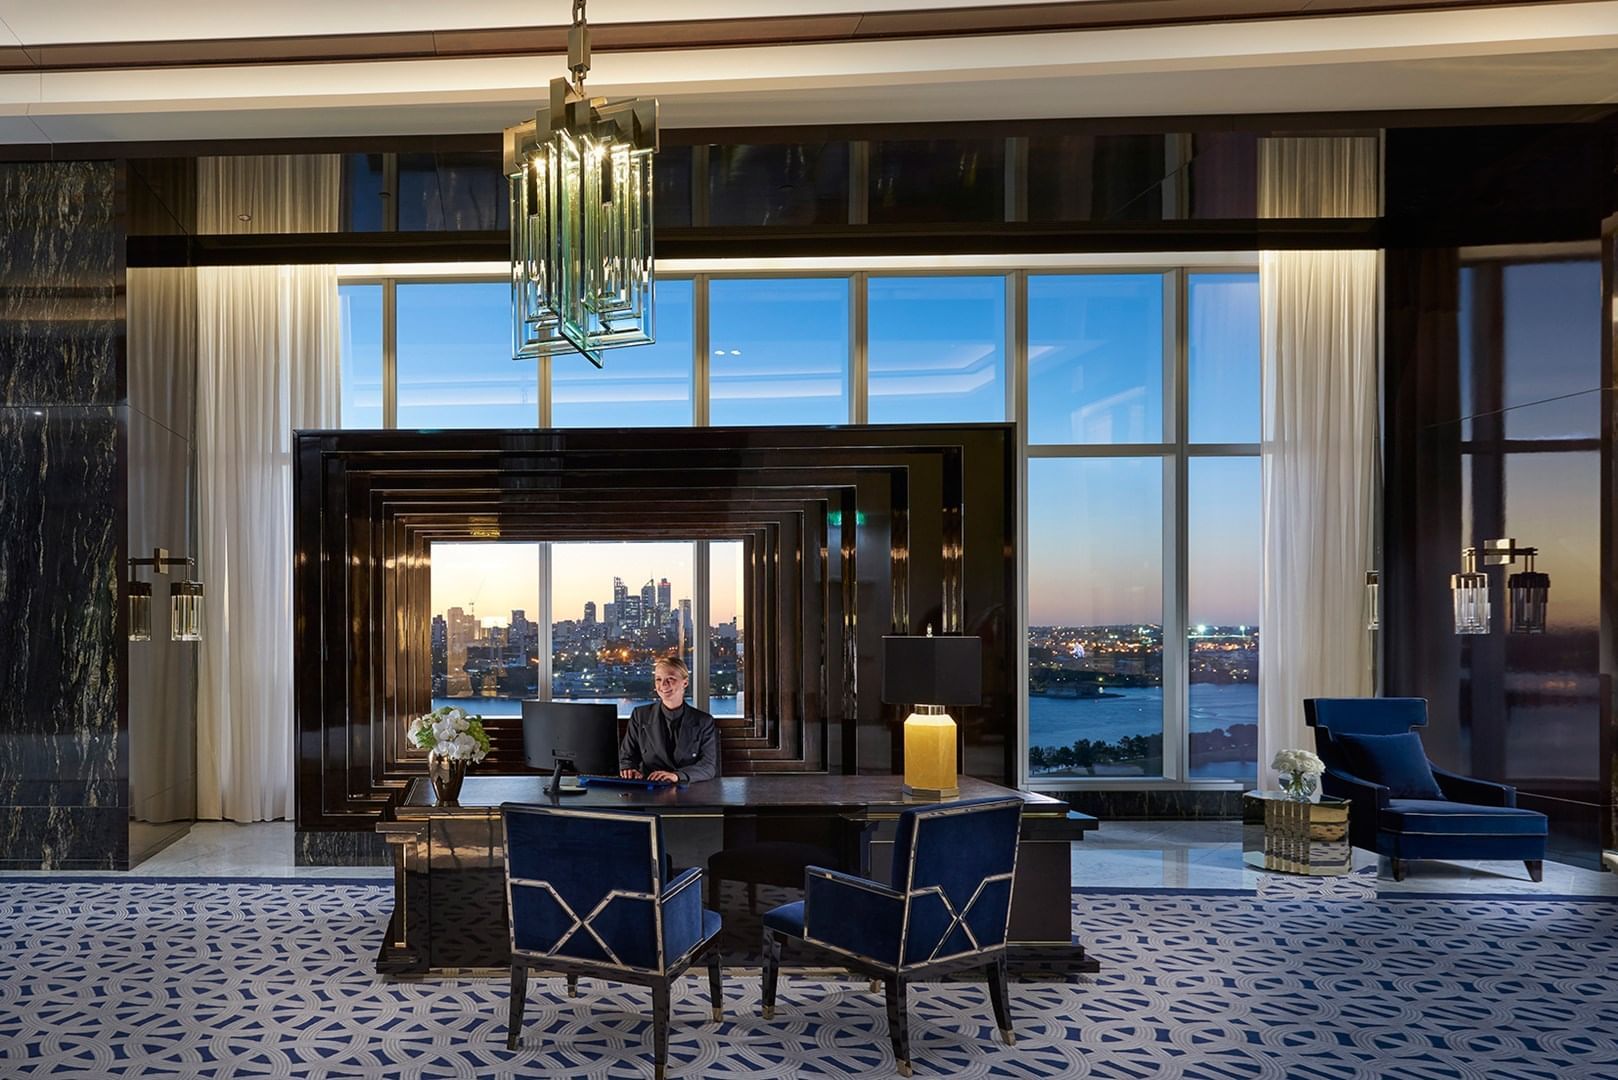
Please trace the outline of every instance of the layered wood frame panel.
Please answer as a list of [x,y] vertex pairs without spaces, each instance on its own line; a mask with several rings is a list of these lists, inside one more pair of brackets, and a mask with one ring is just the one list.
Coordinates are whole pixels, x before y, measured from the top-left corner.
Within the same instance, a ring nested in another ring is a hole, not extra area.
[[[430,545],[439,541],[725,540],[742,542],[747,634],[746,715],[719,721],[725,773],[893,773],[901,770],[900,707],[879,701],[881,636],[893,632],[969,632],[984,638],[984,705],[954,711],[962,726],[962,772],[1003,784],[1016,777],[1016,456],[1011,424],[799,428],[597,429],[424,432],[300,432],[296,450],[295,658],[297,725],[297,824],[303,830],[370,830],[426,764],[402,739],[406,721],[430,708]],[[520,731],[496,724],[495,766],[520,772]]]

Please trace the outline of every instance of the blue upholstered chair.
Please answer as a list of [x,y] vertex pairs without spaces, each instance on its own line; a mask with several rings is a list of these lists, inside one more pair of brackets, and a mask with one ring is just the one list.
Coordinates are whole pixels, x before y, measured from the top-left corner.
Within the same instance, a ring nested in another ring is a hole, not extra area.
[[506,804],[502,806],[512,965],[507,1046],[517,1049],[529,970],[566,974],[571,995],[580,975],[652,987],[656,1078],[665,1077],[671,984],[699,957],[706,955],[714,1020],[722,1016],[721,959],[716,939],[722,925],[718,913],[702,908],[701,870],[693,868],[665,882],[660,820],[655,815]]
[[805,871],[805,900],[774,908],[764,915],[763,1015],[773,1017],[783,938],[792,938],[835,955],[842,964],[885,984],[890,1035],[900,1075],[911,1075],[905,982],[967,968],[982,969],[998,1027],[1008,1046],[1014,1039],[1007,1002],[1005,948],[1023,801],[1001,798],[963,801],[907,811],[900,818],[893,851],[892,886],[816,866]]
[[1541,881],[1548,833],[1546,815],[1517,807],[1515,787],[1454,774],[1432,765],[1422,750],[1417,730],[1427,724],[1426,700],[1418,698],[1318,698],[1305,701],[1306,723],[1315,729],[1316,748],[1326,767],[1322,782],[1323,793],[1351,800],[1350,827],[1352,845],[1390,856],[1394,878],[1402,881],[1405,861],[1415,859],[1488,860],[1523,861],[1533,882]]

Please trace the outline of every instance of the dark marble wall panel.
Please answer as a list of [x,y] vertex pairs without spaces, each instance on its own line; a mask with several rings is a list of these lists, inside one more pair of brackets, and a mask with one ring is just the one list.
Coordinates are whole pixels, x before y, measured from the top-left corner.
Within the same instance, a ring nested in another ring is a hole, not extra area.
[[88,404],[115,405],[124,397],[124,374],[116,332],[124,241],[119,226],[121,189],[113,162],[37,163],[0,164],[0,403],[16,405]]
[[0,163],[0,622],[5,635],[0,657],[0,817],[0,864],[10,868],[119,868],[127,864],[126,660],[121,586],[125,539],[127,413],[124,397],[122,170],[112,162]]
[[8,643],[0,655],[0,743],[7,747],[0,764],[0,861],[9,866],[118,868],[127,860],[127,812],[121,600],[124,409],[103,407],[4,407],[0,407],[0,616]]

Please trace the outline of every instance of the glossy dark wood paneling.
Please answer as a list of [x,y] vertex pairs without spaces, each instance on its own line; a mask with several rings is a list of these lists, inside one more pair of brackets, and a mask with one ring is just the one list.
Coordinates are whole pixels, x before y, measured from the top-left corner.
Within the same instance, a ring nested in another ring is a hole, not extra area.
[[[1010,425],[775,429],[692,428],[672,446],[663,433],[623,430],[299,433],[296,451],[296,655],[299,830],[361,830],[374,823],[424,766],[420,753],[402,744],[402,727],[428,700],[427,604],[430,544],[440,540],[741,539],[748,555],[744,589],[751,633],[747,716],[720,721],[726,775],[786,772],[895,773],[899,707],[878,701],[876,658],[885,632],[920,632],[924,624],[985,636],[984,706],[960,710],[964,773],[1000,783],[1014,777],[1015,562],[1015,459]],[[502,755],[516,752],[501,732]]]

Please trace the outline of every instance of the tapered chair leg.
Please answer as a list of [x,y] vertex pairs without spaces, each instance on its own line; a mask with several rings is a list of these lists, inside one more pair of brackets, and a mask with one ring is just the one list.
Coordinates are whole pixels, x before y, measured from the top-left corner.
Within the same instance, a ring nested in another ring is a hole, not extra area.
[[781,955],[781,943],[776,934],[766,927],[763,933],[763,963],[761,997],[762,1015],[765,1020],[773,1019]]
[[655,1080],[666,1080],[667,1050],[670,1009],[670,988],[666,980],[653,987],[654,1070]]
[[1005,960],[1003,956],[986,966],[985,974],[994,1015],[1004,1043],[1009,1046],[1013,1044],[1015,1039],[1008,1007],[1007,972]]
[[895,975],[886,981],[887,1010],[891,1041],[895,1055],[897,1073],[907,1078],[912,1072],[909,1049],[906,998],[906,989],[902,980]]
[[1538,883],[1543,881],[1543,860],[1525,860],[1525,866],[1532,881]]
[[713,1020],[718,1023],[723,1017],[722,956],[716,943],[709,951],[707,961],[710,994]]
[[508,1026],[507,1049],[514,1051],[518,1049],[526,996],[527,978],[527,967],[519,961],[514,960],[511,969],[510,993],[508,1011]]
[[579,996],[578,987],[578,976],[574,974],[567,974],[566,979],[567,995],[571,998],[576,998]]

